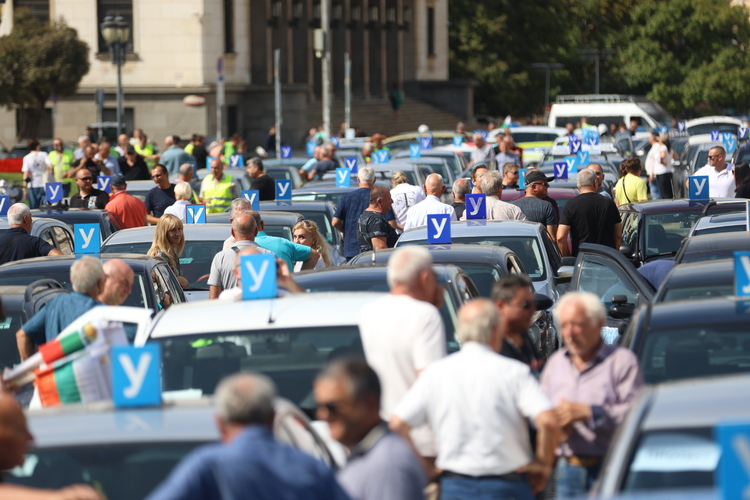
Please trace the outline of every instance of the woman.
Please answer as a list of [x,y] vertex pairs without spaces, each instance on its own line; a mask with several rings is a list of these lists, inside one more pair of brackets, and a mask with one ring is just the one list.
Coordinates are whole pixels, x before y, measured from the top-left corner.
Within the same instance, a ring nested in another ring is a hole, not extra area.
[[167,262],[175,273],[180,284],[183,288],[187,287],[189,283],[183,276],[179,258],[184,248],[185,244],[182,221],[176,215],[164,214],[159,220],[156,228],[152,245],[148,252],[149,256],[159,257]]
[[[321,234],[317,225],[313,220],[304,220],[297,223],[293,229],[293,241],[295,243],[307,246],[317,251],[321,256],[314,269],[317,269],[331,266],[332,262],[330,257],[331,251],[330,246],[323,235]],[[294,272],[300,272],[303,262],[295,262]]]
[[175,187],[174,191],[176,202],[165,209],[164,214],[169,214],[178,217],[182,222],[186,222],[186,215],[187,207],[190,203],[193,191],[189,183],[187,182],[178,182]]
[[419,186],[409,185],[407,175],[402,171],[397,171],[392,175],[391,184],[392,182],[391,196],[393,200],[392,209],[396,218],[396,222],[398,226],[397,233],[402,234],[408,211],[413,206],[426,198],[423,188]]
[[736,198],[745,198],[750,199],[750,165],[744,161],[736,164],[733,170],[736,184]]
[[[658,145],[660,149],[659,156],[659,161],[654,168],[654,174],[658,185],[661,199],[674,199],[672,183],[674,169],[673,162],[677,157],[677,153],[673,151],[667,134],[660,134]],[[656,143],[653,147],[657,147]]]

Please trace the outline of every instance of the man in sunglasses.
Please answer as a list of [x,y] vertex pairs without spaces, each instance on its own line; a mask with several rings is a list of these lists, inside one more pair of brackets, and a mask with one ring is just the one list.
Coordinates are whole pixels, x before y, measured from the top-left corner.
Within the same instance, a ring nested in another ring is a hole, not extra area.
[[[708,155],[708,164],[695,172],[692,176],[709,176],[708,182],[709,196],[713,198],[725,197],[734,198],[736,189],[736,183],[733,172],[734,165],[725,161],[726,155],[726,151],[722,146],[717,146],[710,149]],[[686,183],[686,191],[689,187],[687,178]]]
[[548,177],[539,170],[535,170],[527,173],[526,177],[525,196],[511,202],[514,205],[518,206],[529,221],[536,222],[541,224],[546,227],[549,234],[554,242],[559,222],[558,217],[551,203],[545,200],[548,193],[549,183],[554,177]]
[[82,168],[76,172],[76,183],[78,187],[78,193],[70,197],[69,208],[75,208],[104,209],[109,200],[109,195],[104,191],[94,188],[93,185],[96,179],[87,168]]
[[162,164],[156,164],[151,171],[151,176],[157,186],[153,188],[146,194],[145,204],[148,211],[147,222],[151,224],[157,224],[160,218],[168,207],[175,203],[176,199],[174,191],[176,185],[170,182],[167,169]]
[[531,280],[527,276],[517,275],[505,275],[494,284],[492,290],[492,299],[497,307],[504,336],[500,353],[502,355],[519,361],[529,366],[533,373],[537,375],[541,372],[543,361],[539,356],[533,342],[528,334],[528,330],[532,323],[532,318],[536,310]]

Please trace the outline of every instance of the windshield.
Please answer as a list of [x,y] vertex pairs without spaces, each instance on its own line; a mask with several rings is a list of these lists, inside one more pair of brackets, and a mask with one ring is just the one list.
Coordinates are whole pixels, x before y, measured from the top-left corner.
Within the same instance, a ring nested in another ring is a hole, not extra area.
[[671,128],[673,123],[673,117],[668,114],[662,107],[652,101],[646,101],[644,102],[636,102],[637,106],[641,109],[662,127]]
[[638,354],[646,383],[652,384],[697,377],[746,373],[750,373],[750,333],[746,322],[715,325],[694,325],[666,330],[648,330]]
[[698,429],[681,429],[677,431],[655,431],[643,434],[632,457],[622,489],[624,491],[634,491],[705,487],[713,487],[715,483],[714,474],[717,469],[721,452],[720,446],[714,441],[711,428],[702,428]]
[[27,455],[23,466],[12,469],[8,475],[4,475],[3,481],[38,488],[57,489],[74,484],[90,484],[98,490],[109,500],[127,500],[144,498],[166,478],[177,463],[201,443],[155,443],[119,444],[112,444],[96,446],[81,446],[31,450]]
[[294,201],[329,201],[336,205],[338,205],[341,199],[348,191],[342,190],[342,192],[322,193],[312,193],[294,194],[293,192],[292,199]]
[[721,132],[730,132],[736,136],[738,132],[738,125],[731,123],[707,123],[705,124],[695,125],[687,129],[688,135],[693,136],[703,134],[710,134],[712,131],[717,130]]
[[312,393],[312,383],[318,372],[332,359],[344,356],[364,356],[358,328],[355,324],[346,326],[297,328],[230,332],[151,339],[160,342],[163,355],[163,391],[198,389],[202,395],[212,394],[219,381],[225,376],[242,371],[254,371],[267,374],[277,386],[279,396],[289,399],[296,405],[309,411],[316,407]]
[[702,217],[702,212],[695,210],[692,211],[672,212],[661,213],[646,215],[645,220],[645,236],[644,241],[646,258],[662,255],[675,255],[683,240],[688,234],[697,220]]

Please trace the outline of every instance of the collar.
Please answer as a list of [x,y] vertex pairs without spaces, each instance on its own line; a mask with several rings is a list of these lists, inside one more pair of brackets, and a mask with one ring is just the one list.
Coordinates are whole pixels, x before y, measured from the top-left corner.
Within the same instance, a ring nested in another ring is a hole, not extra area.
[[[599,344],[595,350],[591,358],[584,366],[580,373],[585,372],[597,365],[602,361],[614,350],[614,346],[608,346],[601,338]],[[573,364],[572,357],[568,349],[564,348],[565,355],[575,369]]]
[[256,238],[257,239],[259,237],[267,237],[267,234],[263,231],[258,231]]
[[497,354],[488,345],[475,341],[469,341],[462,344],[459,352],[488,352]]
[[388,425],[382,421],[374,427],[354,446],[350,450],[350,459],[360,456],[362,456],[369,452],[375,445],[388,431]]
[[128,192],[124,190],[123,191],[113,192],[110,196],[110,200],[111,200],[115,197],[122,194],[126,194]]
[[426,199],[432,199],[432,200],[440,202],[440,200],[437,196],[433,195],[426,195]]

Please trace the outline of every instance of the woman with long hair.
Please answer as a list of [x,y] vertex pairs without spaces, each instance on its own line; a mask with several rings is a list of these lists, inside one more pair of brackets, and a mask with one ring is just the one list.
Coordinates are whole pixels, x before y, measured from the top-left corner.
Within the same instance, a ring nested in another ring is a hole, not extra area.
[[736,186],[735,197],[738,198],[745,198],[750,199],[750,165],[746,162],[742,161],[737,163],[733,169],[734,173]]
[[[304,220],[297,223],[293,229],[293,241],[295,243],[307,246],[318,252],[321,257],[316,264],[315,269],[330,267],[332,263],[330,255],[332,250],[325,237],[321,234],[317,224],[311,220]],[[294,271],[299,272],[303,262],[296,262]]]
[[164,214],[160,218],[155,230],[153,243],[147,253],[151,256],[158,257],[167,262],[174,272],[179,282],[183,288],[187,287],[189,283],[183,276],[182,270],[179,259],[185,245],[185,241],[182,221],[176,215]]

